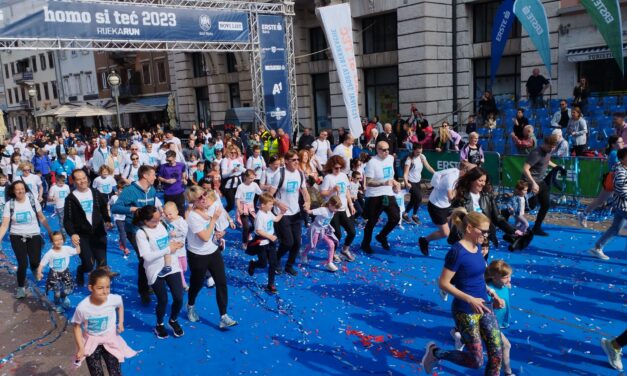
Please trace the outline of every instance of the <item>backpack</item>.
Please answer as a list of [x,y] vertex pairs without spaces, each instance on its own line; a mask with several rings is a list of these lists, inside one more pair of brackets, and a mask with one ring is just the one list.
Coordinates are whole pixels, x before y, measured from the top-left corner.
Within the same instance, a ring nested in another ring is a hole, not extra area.
[[[145,229],[144,230],[143,226],[142,226],[138,228],[145,234],[147,241],[150,241],[150,238],[148,234]],[[162,224],[168,233],[169,236],[169,230],[168,232],[169,225],[162,220],[160,220],[160,224]]]
[[[278,186],[273,196],[274,197],[276,198],[276,196],[281,188],[284,182],[285,176],[285,167],[281,167],[279,170],[280,177]],[[301,178],[301,183],[300,181],[299,188],[305,180],[304,173],[300,170],[298,170],[299,174]]]

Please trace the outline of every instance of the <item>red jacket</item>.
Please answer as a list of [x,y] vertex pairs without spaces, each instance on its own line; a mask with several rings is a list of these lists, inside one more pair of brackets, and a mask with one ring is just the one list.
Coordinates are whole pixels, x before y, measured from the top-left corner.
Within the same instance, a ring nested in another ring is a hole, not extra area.
[[288,135],[284,134],[284,135],[279,137],[279,155],[282,156],[290,149],[290,139]]

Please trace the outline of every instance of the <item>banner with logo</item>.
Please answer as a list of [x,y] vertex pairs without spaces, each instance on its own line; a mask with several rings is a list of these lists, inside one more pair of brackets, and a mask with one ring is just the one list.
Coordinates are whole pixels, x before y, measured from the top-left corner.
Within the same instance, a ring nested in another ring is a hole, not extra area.
[[551,76],[551,69],[550,46],[548,21],[545,9],[540,0],[516,0],[514,4],[514,13],[520,21],[536,48],[543,62],[547,69],[549,76]]
[[317,8],[316,11],[321,20],[327,41],[331,50],[341,87],[343,98],[347,113],[347,119],[351,134],[357,139],[363,132],[360,116],[358,102],[358,93],[359,87],[357,70],[353,40],[352,21],[349,2],[341,4]]
[[490,89],[493,85],[495,76],[498,69],[505,46],[516,18],[513,11],[514,4],[514,0],[504,0],[500,7],[497,10],[493,21],[491,51],[491,72]]
[[612,53],[624,76],[624,67],[621,14],[619,0],[580,0],[580,2],[588,12],[592,19]]
[[248,43],[250,38],[248,14],[243,12],[230,12],[199,9],[162,7],[119,3],[90,3],[78,1],[66,2],[49,1],[29,15],[0,29],[0,38],[84,39],[107,40],[217,42]]
[[277,129],[281,128],[289,135],[291,135],[291,125],[290,102],[287,63],[287,56],[284,19],[282,15],[258,15],[259,39],[261,54],[262,77],[263,87],[265,119],[268,129]]

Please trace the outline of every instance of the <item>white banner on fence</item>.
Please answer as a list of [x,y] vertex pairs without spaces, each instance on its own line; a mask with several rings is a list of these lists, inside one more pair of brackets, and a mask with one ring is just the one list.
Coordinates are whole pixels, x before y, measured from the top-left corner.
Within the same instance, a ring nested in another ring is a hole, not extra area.
[[318,8],[316,11],[322,22],[328,44],[330,46],[339,79],[341,86],[343,98],[347,112],[348,124],[350,129],[350,133],[355,137],[359,137],[363,132],[360,118],[358,102],[358,78],[353,40],[352,21],[349,3],[342,4]]

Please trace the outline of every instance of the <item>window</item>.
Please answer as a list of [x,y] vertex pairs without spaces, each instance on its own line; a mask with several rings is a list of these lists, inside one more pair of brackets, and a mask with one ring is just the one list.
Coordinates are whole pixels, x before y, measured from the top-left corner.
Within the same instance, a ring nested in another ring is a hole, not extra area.
[[322,27],[317,27],[309,30],[310,38],[310,53],[312,53],[311,58],[312,61],[327,60],[327,55],[325,50],[328,48],[325,36]]
[[159,62],[158,60],[156,64],[157,68],[157,74],[158,82],[161,83],[166,83],[166,71],[165,62],[161,60]]
[[9,104],[13,104],[13,92],[10,90],[8,90]]
[[199,87],[195,89],[196,98],[197,104],[197,115],[198,113],[197,123],[203,122],[206,124],[211,124],[211,119],[209,106],[209,102],[208,87],[204,86],[205,87]]
[[327,72],[322,74],[318,74],[312,75],[312,81],[314,105],[314,116],[315,126],[313,130],[315,135],[317,134],[323,129],[331,128],[331,118],[330,120],[331,106],[330,93],[329,76]]
[[381,67],[383,68],[368,69],[364,71],[366,92],[366,99],[367,117],[370,118],[377,115],[382,123],[391,122],[395,119],[398,111],[398,67]]
[[578,77],[585,76],[590,86],[590,91],[595,93],[608,94],[613,91],[619,91],[624,92],[627,88],[627,81],[620,71],[614,59],[586,61],[578,63]]
[[[495,76],[495,80],[491,89],[494,96],[506,95],[511,96],[517,99],[520,98],[520,56],[503,56],[499,65],[499,68]],[[490,90],[490,58],[484,58],[473,60],[474,72],[474,82],[475,98],[480,98],[486,90]]]
[[226,58],[227,72],[230,73],[237,72],[237,61],[234,53],[228,52],[230,53],[226,53]]
[[36,60],[37,62],[36,56],[32,56],[34,57],[31,57],[31,63],[33,72],[37,72],[37,67]]
[[28,100],[29,97],[27,96],[24,86],[21,86],[20,89],[23,102],[24,101]]
[[90,94],[94,93],[93,89],[92,74],[91,72],[86,72],[85,75],[85,86],[86,90],[85,92],[86,94]]
[[[493,22],[497,9],[501,4],[501,0],[495,1],[473,4],[473,42],[476,43],[490,42],[492,39],[492,30]],[[514,26],[512,27],[512,31],[509,37],[512,38],[518,38],[521,34],[521,29],[520,22],[514,21]]]
[[102,90],[104,90],[108,88],[107,76],[107,72],[106,71],[102,71],[101,73],[100,71],[100,81]]
[[4,64],[5,78],[9,79],[7,78],[9,78],[9,71],[8,64]]
[[151,75],[150,64],[146,63],[144,64],[142,64],[142,81],[144,85],[150,85],[151,83]]
[[15,75],[16,73],[15,68],[15,64],[13,61],[11,64],[11,69],[12,75]]
[[18,92],[17,88],[14,88],[13,90],[14,92],[15,102],[18,103],[20,102],[19,95],[18,97]]
[[231,108],[236,108],[241,107],[240,94],[239,84],[237,83],[231,83],[233,84],[229,84],[229,88],[230,102]]
[[49,69],[54,69],[54,57],[53,52],[48,52],[48,66],[51,68]]
[[46,70],[46,58],[44,54],[41,54],[39,55],[40,59],[40,66],[42,71],[45,70]]
[[42,84],[43,86],[44,96],[45,100],[50,100],[49,92],[48,83],[44,83]]
[[397,49],[397,16],[395,12],[378,16],[365,18],[362,21],[363,54],[367,54],[388,51],[393,51]]
[[203,77],[207,75],[207,71],[203,54],[198,52],[191,54],[192,61],[193,75],[194,78]]
[[[53,98],[56,99],[58,98],[57,86],[57,82],[56,81],[52,81],[50,82],[52,89]],[[47,84],[44,88],[45,95],[47,96],[46,91],[47,93]]]
[[68,96],[74,96],[72,88],[70,84],[69,78],[70,77],[66,76],[64,77],[63,78],[63,85],[65,93],[67,93]]
[[[36,84],[37,100],[40,101],[41,101],[41,88],[39,83]],[[46,86],[45,82],[44,85],[45,86]],[[46,99],[48,99],[47,97]]]

